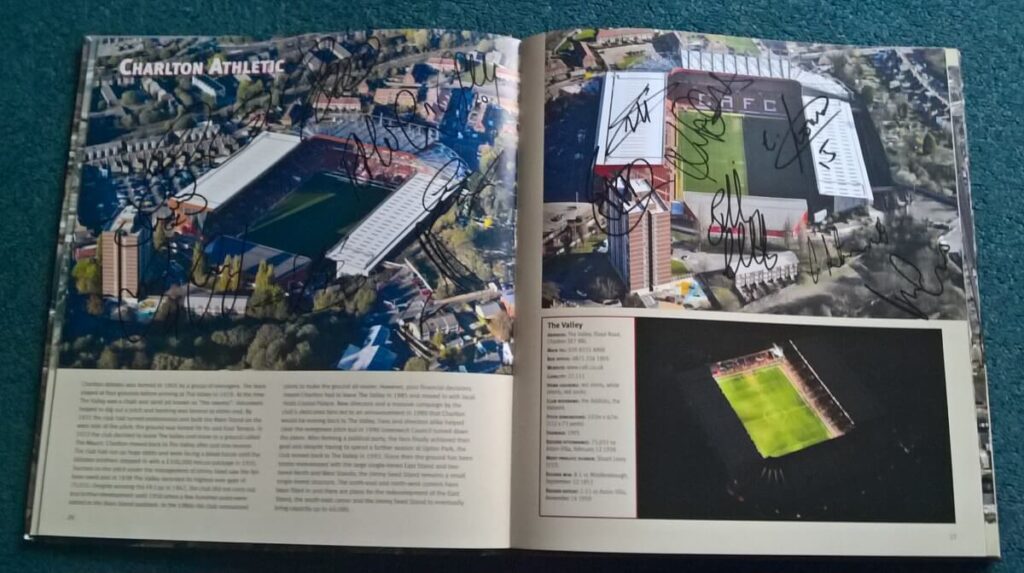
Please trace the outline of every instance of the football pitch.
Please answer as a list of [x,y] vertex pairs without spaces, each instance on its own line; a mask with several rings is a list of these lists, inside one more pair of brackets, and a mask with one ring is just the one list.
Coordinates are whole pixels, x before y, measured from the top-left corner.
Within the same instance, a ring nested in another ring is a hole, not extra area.
[[780,366],[770,366],[718,379],[718,385],[745,428],[756,448],[763,458],[780,457],[830,439],[829,431],[819,417],[805,402]]
[[681,158],[677,176],[682,182],[682,191],[688,192],[714,193],[725,186],[726,179],[735,169],[739,175],[742,195],[747,193],[747,169],[744,144],[743,119],[739,114],[722,113],[719,118],[713,119],[709,112],[689,109],[677,113],[679,127],[676,138],[677,154]]
[[311,257],[317,257],[347,234],[355,224],[360,221],[388,196],[389,191],[373,186],[360,186],[331,175],[321,173],[316,175],[282,200],[250,226],[247,237],[250,241],[286,251]]

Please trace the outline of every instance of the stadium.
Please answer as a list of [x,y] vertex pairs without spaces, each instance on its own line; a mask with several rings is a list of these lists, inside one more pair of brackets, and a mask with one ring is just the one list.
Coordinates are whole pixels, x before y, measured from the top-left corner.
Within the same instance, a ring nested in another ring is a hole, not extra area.
[[220,166],[201,177],[194,187],[179,196],[179,203],[200,216],[204,234],[209,237],[225,236],[314,260],[325,256],[336,263],[337,275],[366,275],[411,237],[412,232],[431,219],[436,210],[453,196],[467,166],[439,143],[416,155],[402,150],[380,148],[356,140],[321,131],[302,138],[296,135],[264,132]]
[[821,380],[803,358],[792,341],[787,341],[786,348],[791,352],[788,358],[782,346],[774,345],[769,349],[752,354],[712,364],[710,370],[719,388],[740,420],[758,452],[764,458],[780,457],[841,436],[854,428],[853,421]]
[[948,523],[954,519],[949,434],[941,334],[931,330],[648,318],[636,320],[637,513],[640,519],[742,519]]
[[[610,71],[603,79],[597,138],[598,156],[594,171],[599,175],[617,172],[639,157],[651,169],[652,185],[679,211],[717,233],[710,209],[716,193],[729,183],[748,214],[756,209],[763,215],[769,237],[794,237],[800,226],[874,201],[874,190],[890,188],[892,181],[878,135],[855,95],[837,80],[790,65],[787,59],[771,56],[764,58],[681,50],[681,66],[668,72]],[[625,117],[640,120],[626,142],[620,125]]]

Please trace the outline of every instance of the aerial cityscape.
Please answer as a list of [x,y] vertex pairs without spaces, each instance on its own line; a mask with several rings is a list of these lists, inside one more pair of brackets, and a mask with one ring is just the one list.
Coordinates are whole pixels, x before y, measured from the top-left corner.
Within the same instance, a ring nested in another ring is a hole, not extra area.
[[641,29],[581,29],[548,33],[545,147],[544,304],[549,307],[602,305],[831,316],[964,319],[967,313],[950,87],[945,50],[869,49]]
[[70,247],[58,304],[61,366],[79,368],[185,369],[388,370],[511,373],[515,305],[515,173],[518,132],[518,40],[485,34],[416,29],[371,31],[255,40],[247,37],[193,38],[102,38],[94,44],[96,63],[86,73],[77,182]]

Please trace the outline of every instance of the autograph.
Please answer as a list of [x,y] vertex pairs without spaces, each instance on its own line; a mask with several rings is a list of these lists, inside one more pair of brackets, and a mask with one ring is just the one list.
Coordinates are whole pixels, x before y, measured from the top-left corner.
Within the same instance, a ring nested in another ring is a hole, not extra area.
[[[839,109],[829,116],[830,99],[825,96],[818,96],[808,101],[805,105],[794,112],[790,108],[783,93],[779,95],[787,118],[788,128],[784,134],[774,134],[770,139],[767,128],[762,133],[762,146],[767,151],[776,151],[774,164],[776,169],[783,169],[796,162],[802,173],[804,169],[804,151],[808,149],[813,139],[823,132],[824,128],[840,114]],[[814,109],[813,115],[805,118],[805,112],[809,109]],[[827,140],[822,148],[828,144]]]
[[919,297],[923,295],[934,297],[940,297],[945,291],[944,276],[948,269],[948,254],[951,248],[947,245],[939,244],[931,249],[937,259],[930,273],[935,282],[935,286],[929,287],[925,279],[926,275],[919,267],[900,255],[893,253],[888,256],[889,265],[906,284],[898,287],[888,294],[882,292],[871,285],[865,284],[866,288],[888,304],[907,313],[915,318],[928,319],[929,315],[918,306]]
[[631,134],[635,133],[642,124],[650,123],[651,119],[647,96],[651,89],[648,83],[637,96],[626,105],[620,113],[608,123],[608,132],[606,140],[605,157],[611,156]]
[[[738,171],[734,169],[731,175],[726,178],[725,186],[717,191],[712,199],[711,210],[711,224],[708,228],[707,235],[709,243],[713,246],[722,245],[727,273],[734,273],[740,266],[748,267],[754,264],[764,265],[767,270],[771,270],[777,263],[778,255],[769,252],[767,230],[764,215],[756,208],[749,216],[745,216],[742,205],[742,185]],[[720,210],[724,205],[724,213]]]
[[714,73],[709,73],[710,77],[716,81],[718,85],[712,85],[703,90],[693,87],[682,97],[673,99],[670,108],[674,117],[679,106],[699,112],[699,117],[677,123],[669,121],[668,124],[683,141],[679,149],[671,147],[666,150],[665,159],[682,172],[684,176],[696,180],[707,180],[718,183],[710,174],[710,155],[707,148],[712,141],[722,143],[727,127],[722,108],[724,98],[738,94],[755,82],[753,78],[740,79],[736,73],[729,77],[724,77]]
[[[627,235],[642,222],[651,202],[655,200],[654,190],[642,194],[634,185],[636,180],[653,181],[653,168],[647,160],[639,157],[609,176],[597,175],[595,180],[593,162],[585,188],[591,192],[591,206],[593,215],[599,229],[609,236],[622,236]],[[630,213],[640,214],[630,225]],[[597,161],[598,149],[594,148],[593,161]]]
[[[837,269],[843,266],[848,259],[869,252],[875,246],[890,244],[888,230],[879,218],[876,218],[873,227],[873,234],[868,237],[864,247],[860,248],[849,248],[840,237],[837,229],[833,228],[826,234],[820,234],[820,241],[816,241],[808,236],[806,242],[809,254],[808,271],[814,284],[819,282],[823,265],[828,274],[832,277],[832,269]],[[820,244],[824,253],[824,262],[819,262],[817,244]]]

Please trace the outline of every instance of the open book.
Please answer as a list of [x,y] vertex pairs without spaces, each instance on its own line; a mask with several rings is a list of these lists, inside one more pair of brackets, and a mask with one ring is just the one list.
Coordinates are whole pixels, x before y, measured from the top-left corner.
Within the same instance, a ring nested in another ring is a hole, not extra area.
[[776,555],[999,556],[987,391],[980,324],[959,52],[943,48],[858,48],[645,29],[575,29],[518,39],[474,32],[408,29],[280,37],[90,37],[85,42],[72,135],[26,527],[28,538],[102,538],[134,541]]

